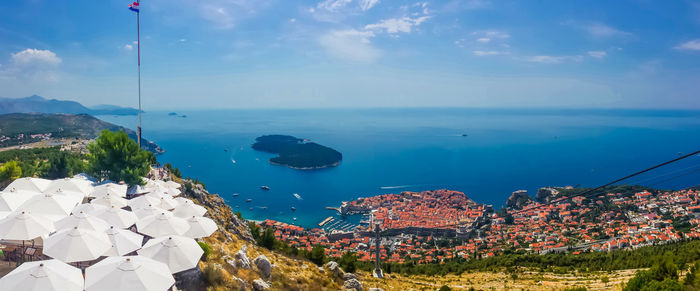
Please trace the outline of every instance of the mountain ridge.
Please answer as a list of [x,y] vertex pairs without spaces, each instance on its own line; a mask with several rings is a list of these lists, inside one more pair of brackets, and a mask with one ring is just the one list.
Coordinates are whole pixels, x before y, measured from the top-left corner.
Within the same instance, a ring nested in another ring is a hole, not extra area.
[[103,115],[134,115],[138,114],[138,110],[133,108],[110,105],[99,105],[91,107],[87,107],[78,102],[67,100],[50,99],[37,95],[32,95],[27,97],[17,98],[0,97],[0,114],[17,113],[55,113],[78,114]]

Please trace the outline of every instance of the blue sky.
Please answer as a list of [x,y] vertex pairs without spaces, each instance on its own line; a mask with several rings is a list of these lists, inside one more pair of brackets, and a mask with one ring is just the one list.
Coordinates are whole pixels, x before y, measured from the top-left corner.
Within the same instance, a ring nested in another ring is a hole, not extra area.
[[[411,107],[507,107],[700,108],[700,1],[519,1],[457,0],[429,1],[347,0],[289,1],[247,0],[146,0],[141,3],[142,82],[145,110],[188,108]],[[29,0],[0,2],[0,97],[21,97],[36,94],[51,98],[77,100],[87,105],[106,104],[136,106],[136,14],[127,10],[128,0],[72,1]]]

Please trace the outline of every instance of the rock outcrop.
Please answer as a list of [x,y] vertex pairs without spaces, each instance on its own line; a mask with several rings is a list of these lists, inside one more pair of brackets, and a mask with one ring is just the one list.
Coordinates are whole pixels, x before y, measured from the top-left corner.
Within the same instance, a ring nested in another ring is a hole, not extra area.
[[535,198],[541,203],[548,203],[553,200],[559,198],[559,190],[556,189],[551,187],[544,187],[539,189]]
[[325,264],[325,268],[330,272],[330,274],[334,275],[334,276],[342,278],[344,276],[345,272],[339,267],[338,263],[334,261],[331,261]]
[[254,259],[253,262],[257,267],[264,279],[270,279],[272,266],[270,262],[265,255],[260,255]]
[[362,286],[360,281],[356,279],[349,279],[351,280],[346,280],[343,285],[343,288],[347,290],[351,290],[362,291]]
[[259,291],[266,290],[270,288],[270,286],[268,283],[261,279],[257,279],[255,280],[254,280],[252,285],[253,285],[254,290]]
[[527,190],[518,190],[513,192],[506,202],[506,206],[513,209],[520,209],[524,206],[531,200],[529,196],[528,195]]
[[251,268],[251,264],[250,260],[247,255],[247,248],[244,244],[241,249],[234,255],[233,263],[233,267],[234,266],[238,268],[249,269]]

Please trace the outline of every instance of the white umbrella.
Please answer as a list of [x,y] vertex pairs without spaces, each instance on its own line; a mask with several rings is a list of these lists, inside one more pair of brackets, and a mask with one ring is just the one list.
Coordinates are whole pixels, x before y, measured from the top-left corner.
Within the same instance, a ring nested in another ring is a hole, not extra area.
[[126,193],[128,186],[119,184],[111,183],[104,184],[94,187],[92,193],[88,196],[93,197],[101,197],[108,193],[112,195],[116,195],[120,197],[126,197]]
[[202,249],[194,239],[180,236],[167,236],[151,239],[136,253],[167,264],[173,274],[196,267],[203,253]]
[[62,178],[64,179],[59,179],[51,181],[50,185],[43,191],[45,192],[62,191],[82,193],[84,195],[91,192],[91,185],[90,187],[91,182],[82,179]]
[[158,198],[151,195],[143,195],[138,197],[128,200],[128,205],[133,209],[145,208],[146,206],[151,205],[158,207],[157,205],[158,205],[160,201]]
[[164,210],[160,208],[150,204],[142,208],[132,208],[133,211],[139,219],[142,219],[148,216],[158,214],[164,211]]
[[165,182],[165,186],[171,188],[175,189],[179,189],[181,186],[180,184],[171,180]]
[[7,186],[5,190],[6,190],[26,191],[37,193],[43,193],[48,187],[51,183],[51,180],[49,180],[38,178],[31,178],[27,177],[25,178],[20,178],[15,180]]
[[49,234],[55,230],[55,226],[53,222],[43,217],[36,216],[31,214],[27,211],[21,211],[11,214],[5,218],[0,220],[0,239],[11,240],[31,240],[41,236]]
[[85,274],[85,291],[100,291],[104,290],[119,291],[164,291],[173,286],[175,281],[166,264],[141,256],[129,256],[125,257],[108,257],[92,266],[87,268]]
[[79,213],[71,215],[60,220],[56,222],[56,228],[60,230],[64,229],[68,229],[72,228],[77,227],[81,229],[90,230],[101,232],[106,230],[109,228],[109,224],[103,220],[95,216],[87,214],[83,212],[79,212]]
[[180,200],[179,205],[172,211],[175,216],[186,218],[184,217],[199,216],[203,216],[207,210],[202,206],[196,204],[191,200],[188,199],[184,200]]
[[114,206],[118,208],[122,208],[127,206],[128,204],[128,200],[117,195],[113,195],[108,193],[103,196],[92,200],[90,203],[97,204],[109,207]]
[[0,279],[0,285],[3,290],[17,290],[48,291],[54,290],[61,291],[82,291],[84,286],[84,282],[81,270],[58,260],[46,260],[42,261],[25,262]]
[[97,215],[101,213],[110,209],[110,208],[107,207],[103,205],[87,203],[85,203],[77,206],[72,210],[72,214],[74,214],[82,212],[92,215]]
[[61,260],[68,263],[93,260],[98,258],[111,248],[112,244],[105,232],[99,232],[75,227],[72,229],[65,229],[55,233],[44,240],[44,254],[53,258]]
[[72,198],[60,195],[56,195],[49,193],[44,193],[46,194],[34,196],[18,207],[18,211],[28,211],[37,216],[42,216],[54,222],[68,216],[77,204]]
[[127,228],[135,224],[138,219],[136,215],[132,212],[112,206],[109,210],[101,212],[97,216],[105,221],[110,225],[115,226],[119,228]]
[[60,190],[52,191],[47,191],[44,193],[49,193],[61,196],[67,197],[71,199],[76,203],[78,204],[82,203],[85,197],[85,194],[81,192],[70,191],[66,191],[59,189]]
[[103,255],[108,256],[122,256],[129,253],[137,250],[141,248],[143,240],[143,236],[128,230],[118,228],[111,226],[106,232],[109,238],[112,243],[112,247]]
[[190,227],[188,231],[183,235],[191,238],[198,238],[207,237],[214,233],[218,228],[216,224],[212,219],[204,217],[198,216],[193,216],[186,220]]
[[175,188],[168,187],[163,191],[162,192],[172,197],[177,196],[181,194],[181,192],[180,190]]
[[152,237],[156,237],[170,235],[181,235],[189,230],[189,225],[184,219],[176,217],[170,212],[166,211],[162,211],[161,213],[145,217],[137,222],[136,225],[139,232],[148,235]]
[[35,194],[31,192],[0,192],[0,218],[4,218],[17,209],[25,202],[32,197],[36,195],[41,195],[39,194]]

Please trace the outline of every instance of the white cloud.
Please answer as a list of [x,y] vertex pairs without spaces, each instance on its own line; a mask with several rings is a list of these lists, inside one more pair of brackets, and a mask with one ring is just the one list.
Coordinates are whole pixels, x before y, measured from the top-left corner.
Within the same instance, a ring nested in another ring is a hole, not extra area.
[[360,0],[360,7],[362,10],[363,11],[367,11],[377,4],[380,1],[378,0]]
[[487,43],[491,41],[491,39],[486,37],[481,37],[483,38],[479,38],[475,41],[483,43]]
[[501,31],[493,30],[488,30],[486,31],[476,31],[472,33],[476,38],[476,42],[483,43],[490,43],[497,40],[503,41],[511,37],[510,36],[509,34]]
[[556,64],[571,61],[577,62],[582,60],[582,56],[578,55],[574,56],[561,56],[541,55],[537,55],[535,56],[525,57],[524,60],[530,62],[536,63],[551,64]]
[[480,56],[478,57],[485,56],[492,56],[499,55],[503,54],[503,52],[497,51],[488,51],[476,50],[472,52],[475,56]]
[[400,32],[407,33],[411,33],[413,26],[418,26],[425,21],[431,17],[429,16],[424,16],[413,18],[405,16],[401,18],[396,18],[386,19],[374,24],[369,24],[365,26],[365,30],[384,31],[391,34],[395,34]]
[[293,23],[297,21],[296,18],[293,18],[289,19],[289,21]]
[[180,41],[178,42],[185,42],[188,40],[184,38],[182,38],[178,40]]
[[600,38],[621,37],[628,37],[632,36],[632,34],[609,26],[601,23],[595,23],[597,24],[588,25],[585,29],[591,36]]
[[324,9],[330,11],[336,11],[344,7],[348,4],[352,2],[352,0],[325,0],[325,1],[318,3],[317,6],[318,9]]
[[674,49],[683,50],[700,51],[700,39],[694,39],[696,40],[691,40],[678,45]]
[[53,52],[49,50],[43,50],[28,48],[24,50],[13,54],[11,56],[12,61],[17,65],[22,66],[32,66],[53,65],[57,65],[63,61]]
[[125,44],[122,48],[125,50],[129,51],[133,50],[133,46],[130,44]]
[[203,18],[215,24],[217,28],[224,29],[228,29],[234,27],[234,18],[228,11],[226,7],[211,5],[203,5],[200,9],[200,13]]
[[375,60],[381,55],[381,51],[373,46],[369,40],[376,35],[371,31],[361,31],[353,29],[349,29],[347,30],[334,30],[327,33],[322,36],[319,41],[321,45],[325,48],[328,54],[335,57],[352,61],[361,62],[371,62]]
[[592,57],[594,58],[601,59],[605,58],[607,56],[607,52],[605,51],[588,51],[587,54]]

